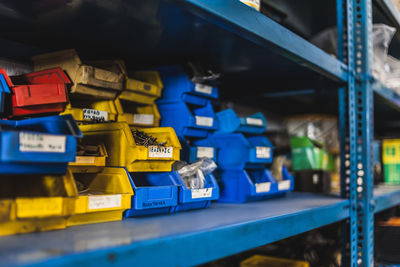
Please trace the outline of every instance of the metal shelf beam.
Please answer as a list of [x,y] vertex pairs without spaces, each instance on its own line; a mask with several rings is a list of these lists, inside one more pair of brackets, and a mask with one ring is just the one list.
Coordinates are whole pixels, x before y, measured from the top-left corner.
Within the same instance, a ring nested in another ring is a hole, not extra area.
[[134,219],[130,219],[118,222],[72,227],[65,230],[6,237],[0,238],[0,266],[30,265],[35,266],[117,266],[189,266],[203,263],[250,249],[262,245],[295,235],[345,219],[349,217],[349,202],[337,197],[303,193],[293,193],[284,198],[244,204],[224,204],[216,203],[206,210],[191,211],[168,215]]

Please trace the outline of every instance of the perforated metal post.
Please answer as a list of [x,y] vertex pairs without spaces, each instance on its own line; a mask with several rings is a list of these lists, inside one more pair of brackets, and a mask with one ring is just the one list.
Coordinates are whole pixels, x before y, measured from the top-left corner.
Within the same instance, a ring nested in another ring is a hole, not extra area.
[[357,200],[357,266],[373,266],[373,211],[374,207],[373,202],[373,170],[372,166],[373,158],[373,107],[372,76],[372,21],[371,0],[352,0],[353,6],[353,44],[355,79],[355,84],[354,88],[349,88],[350,148],[350,156],[351,176],[350,180],[356,179],[356,191],[351,190],[350,194],[356,194]]
[[342,266],[356,266],[357,262],[357,209],[356,180],[356,142],[354,137],[355,131],[356,118],[354,108],[355,107],[350,104],[354,102],[355,92],[354,62],[353,41],[353,4],[352,0],[337,0],[337,22],[338,44],[338,58],[349,66],[347,87],[339,88],[339,120],[340,142],[340,157],[341,197],[349,199],[350,205],[350,219],[342,223]]

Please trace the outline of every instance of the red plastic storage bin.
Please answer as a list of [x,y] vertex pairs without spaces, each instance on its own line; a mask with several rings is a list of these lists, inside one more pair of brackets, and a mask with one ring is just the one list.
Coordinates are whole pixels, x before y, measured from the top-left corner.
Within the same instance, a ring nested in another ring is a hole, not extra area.
[[67,86],[72,83],[70,80],[61,68],[54,68],[46,70],[30,73],[19,76],[12,77],[12,81],[16,84],[11,84],[13,93],[12,100],[12,112],[11,117],[18,117],[39,114],[58,113],[63,112],[68,101],[67,92]]

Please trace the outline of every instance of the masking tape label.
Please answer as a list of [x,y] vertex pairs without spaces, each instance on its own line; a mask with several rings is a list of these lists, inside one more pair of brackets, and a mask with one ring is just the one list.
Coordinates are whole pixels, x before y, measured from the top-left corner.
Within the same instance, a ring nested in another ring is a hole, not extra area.
[[66,136],[62,136],[42,134],[31,133],[23,132],[19,132],[19,150],[22,152],[47,152],[60,153],[64,153],[66,148]]

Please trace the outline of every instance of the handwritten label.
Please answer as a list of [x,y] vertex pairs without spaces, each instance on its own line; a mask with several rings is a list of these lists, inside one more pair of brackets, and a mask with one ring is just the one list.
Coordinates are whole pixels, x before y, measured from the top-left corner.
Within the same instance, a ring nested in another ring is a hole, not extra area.
[[278,190],[286,190],[290,189],[291,182],[290,180],[286,180],[284,181],[280,181],[278,184]]
[[57,215],[61,215],[63,208],[63,201],[62,197],[55,197],[49,198],[16,198],[17,210],[17,217],[20,218],[44,217],[52,216]]
[[264,158],[262,159],[270,158],[271,156],[271,148],[269,147],[263,147],[257,146],[256,149],[256,158]]
[[110,208],[114,208],[121,207],[121,195],[119,194],[117,195],[109,195],[93,196],[89,196],[88,199],[88,209],[90,210],[99,209]]
[[94,164],[95,162],[95,157],[93,156],[76,156],[75,161],[74,163],[87,164]]
[[199,116],[195,116],[196,121],[196,125],[210,127],[212,127],[213,123],[213,118],[211,117]]
[[213,158],[214,156],[214,148],[212,147],[197,147],[197,158]]
[[208,198],[212,196],[212,188],[205,188],[203,189],[191,189],[192,199],[203,198]]
[[195,92],[197,92],[205,94],[211,95],[213,87],[211,86],[206,85],[197,83],[195,85]]
[[148,155],[149,158],[172,158],[173,154],[173,147],[165,147],[153,146],[149,146],[148,149],[149,152]]
[[64,153],[66,148],[66,136],[62,136],[42,134],[31,133],[23,132],[19,132],[19,150],[22,152],[47,152],[60,153]]
[[108,112],[104,111],[97,110],[93,109],[83,109],[83,119],[86,120],[94,120],[107,121],[108,119]]
[[250,125],[259,126],[263,126],[263,121],[262,119],[247,117],[246,120],[246,124]]
[[256,183],[255,185],[256,189],[256,193],[261,193],[268,192],[270,191],[271,183],[269,182],[266,182],[262,183]]
[[134,124],[151,125],[153,125],[154,121],[154,115],[152,114],[134,114],[133,121]]

